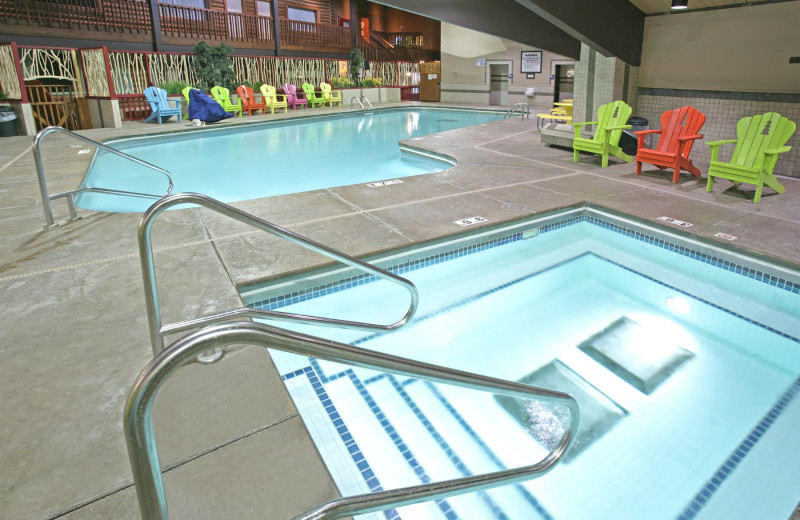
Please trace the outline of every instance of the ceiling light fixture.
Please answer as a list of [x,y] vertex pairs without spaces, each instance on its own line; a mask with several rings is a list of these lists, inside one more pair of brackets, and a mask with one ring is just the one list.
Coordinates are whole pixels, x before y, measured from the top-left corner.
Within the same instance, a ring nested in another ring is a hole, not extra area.
[[672,0],[671,6],[671,10],[683,10],[688,8],[688,0]]

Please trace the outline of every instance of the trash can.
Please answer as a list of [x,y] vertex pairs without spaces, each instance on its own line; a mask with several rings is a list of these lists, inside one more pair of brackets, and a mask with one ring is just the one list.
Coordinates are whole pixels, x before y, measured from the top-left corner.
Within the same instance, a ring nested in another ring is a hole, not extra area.
[[[642,117],[634,116],[629,118],[627,123],[633,127],[629,130],[624,130],[620,140],[620,146],[624,153],[633,156],[637,153],[638,145],[638,139],[634,132],[637,131],[649,129],[648,124],[648,120]],[[648,134],[645,138],[644,145],[650,149],[650,137]]]
[[16,114],[13,108],[9,106],[0,106],[0,136],[4,137],[11,136],[17,136],[16,120],[17,118]]

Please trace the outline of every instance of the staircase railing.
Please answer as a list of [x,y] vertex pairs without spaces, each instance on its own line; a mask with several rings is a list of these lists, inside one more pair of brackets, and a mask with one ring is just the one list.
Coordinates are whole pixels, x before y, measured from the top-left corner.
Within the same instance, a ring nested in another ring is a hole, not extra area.
[[[164,337],[169,334],[182,332],[224,321],[245,318],[262,318],[362,330],[393,331],[405,324],[416,313],[419,297],[416,287],[409,281],[392,273],[302,236],[287,229],[254,216],[202,194],[190,193],[180,193],[163,198],[155,203],[145,212],[139,225],[138,239],[151,341],[154,356],[164,350]],[[151,238],[152,225],[162,212],[173,206],[186,203],[199,205],[292,242],[305,248],[322,254],[350,266],[403,287],[409,292],[410,304],[405,314],[396,322],[384,325],[250,308],[238,308],[211,315],[166,325],[162,324]],[[222,353],[218,352],[212,356],[211,352],[201,360],[207,362],[215,361]]]
[[[168,171],[108,146],[66,129],[59,127],[50,126],[39,131],[34,138],[32,146],[45,218],[45,229],[58,226],[54,222],[50,201],[61,198],[67,198],[70,215],[69,220],[74,220],[78,218],[74,203],[74,196],[82,193],[89,192],[159,199],[169,194],[173,188],[173,177]],[[167,178],[169,185],[165,194],[157,195],[95,187],[85,187],[55,194],[49,196],[40,146],[43,138],[54,132],[63,133],[80,141],[164,174]]]
[[169,518],[158,451],[152,423],[152,409],[160,388],[182,366],[205,351],[236,344],[256,345],[365,368],[524,399],[534,399],[566,406],[570,411],[569,426],[554,449],[540,461],[535,464],[483,474],[391,490],[336,499],[299,516],[294,520],[324,520],[383,510],[523,481],[543,475],[552,469],[569,449],[577,434],[579,422],[579,408],[576,400],[568,394],[452,369],[351,346],[254,322],[236,322],[221,324],[198,331],[177,341],[154,357],[137,378],[126,402],[124,417],[124,431],[142,520],[165,520]]

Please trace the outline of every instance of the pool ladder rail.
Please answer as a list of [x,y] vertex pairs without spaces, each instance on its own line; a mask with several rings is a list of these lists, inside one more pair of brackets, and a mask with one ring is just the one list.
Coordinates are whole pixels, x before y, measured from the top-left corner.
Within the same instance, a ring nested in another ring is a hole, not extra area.
[[296,517],[295,520],[320,520],[346,517],[424,502],[525,481],[541,476],[552,470],[569,449],[577,435],[579,423],[579,408],[576,400],[568,394],[466,372],[360,348],[255,322],[230,322],[197,331],[175,342],[152,359],[136,380],[126,402],[123,421],[123,428],[142,520],[168,520],[169,516],[158,450],[152,422],[152,410],[159,391],[168,378],[203,352],[228,346],[245,344],[270,348],[364,368],[523,399],[533,399],[565,406],[570,410],[570,422],[559,442],[544,458],[534,464],[448,480],[335,499]]
[[[39,131],[34,138],[32,147],[37,173],[45,220],[44,229],[51,229],[59,226],[54,221],[50,201],[66,197],[68,204],[70,216],[68,220],[79,220],[74,203],[74,196],[82,193],[89,192],[158,199],[171,193],[173,188],[173,178],[170,172],[101,143],[61,127],[51,126]],[[158,195],[96,187],[83,187],[51,195],[48,192],[43,161],[40,148],[42,140],[51,133],[62,133],[83,142],[161,173],[167,177],[168,183],[168,188],[164,194]]]
[[[220,322],[246,318],[259,318],[361,330],[389,332],[395,330],[409,321],[417,310],[419,297],[416,287],[409,281],[390,272],[329,247],[207,196],[195,193],[179,193],[162,198],[154,203],[144,214],[139,224],[138,241],[151,343],[154,356],[164,350],[164,336],[187,331]],[[376,277],[399,285],[409,291],[410,303],[405,314],[396,322],[389,324],[374,324],[244,307],[206,316],[163,325],[161,316],[151,236],[153,224],[159,215],[170,207],[182,204],[196,204],[287,240],[292,243],[321,254]],[[216,351],[200,358],[201,362],[214,362],[221,356],[222,351]]]
[[[252,321],[228,321],[233,319],[255,317],[390,332],[406,324],[417,310],[418,294],[413,282],[203,195],[183,193],[159,199],[144,215],[139,226],[139,246],[154,356],[136,380],[126,402],[123,425],[142,520],[169,520],[157,446],[152,421],[152,410],[156,396],[164,383],[184,365],[217,352],[228,346],[245,344],[275,349],[334,362],[483,391],[524,399],[534,399],[566,406],[570,411],[570,422],[559,442],[542,460],[530,465],[444,481],[335,499],[299,516],[294,520],[321,520],[345,517],[423,502],[524,481],[546,474],[561,460],[576,438],[580,417],[577,401],[568,394],[444,367],[369,350]],[[411,296],[410,308],[401,319],[389,326],[253,309],[238,309],[162,327],[158,302],[150,235],[152,225],[159,214],[172,206],[187,203],[197,204],[251,225],[381,278],[405,287]],[[207,325],[192,332],[164,348],[163,335],[196,328]]]
[[[354,95],[351,99],[351,109],[354,107],[353,103],[356,102],[360,107],[364,113],[369,112],[373,112],[374,108],[370,101],[363,95],[360,99]],[[366,108],[363,102],[362,101],[366,103]]]
[[530,108],[528,104],[520,102],[512,106],[504,115],[504,119],[513,117],[518,110],[523,120],[530,117]]

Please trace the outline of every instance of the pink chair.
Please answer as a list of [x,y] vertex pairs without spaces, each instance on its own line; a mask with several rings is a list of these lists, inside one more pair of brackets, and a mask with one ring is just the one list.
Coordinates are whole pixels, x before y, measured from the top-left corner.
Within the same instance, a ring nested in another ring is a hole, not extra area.
[[296,88],[293,84],[289,83],[285,83],[283,86],[283,90],[286,95],[286,99],[287,103],[292,109],[296,109],[298,105],[302,108],[305,108],[307,104],[307,100],[304,92],[297,93]]

